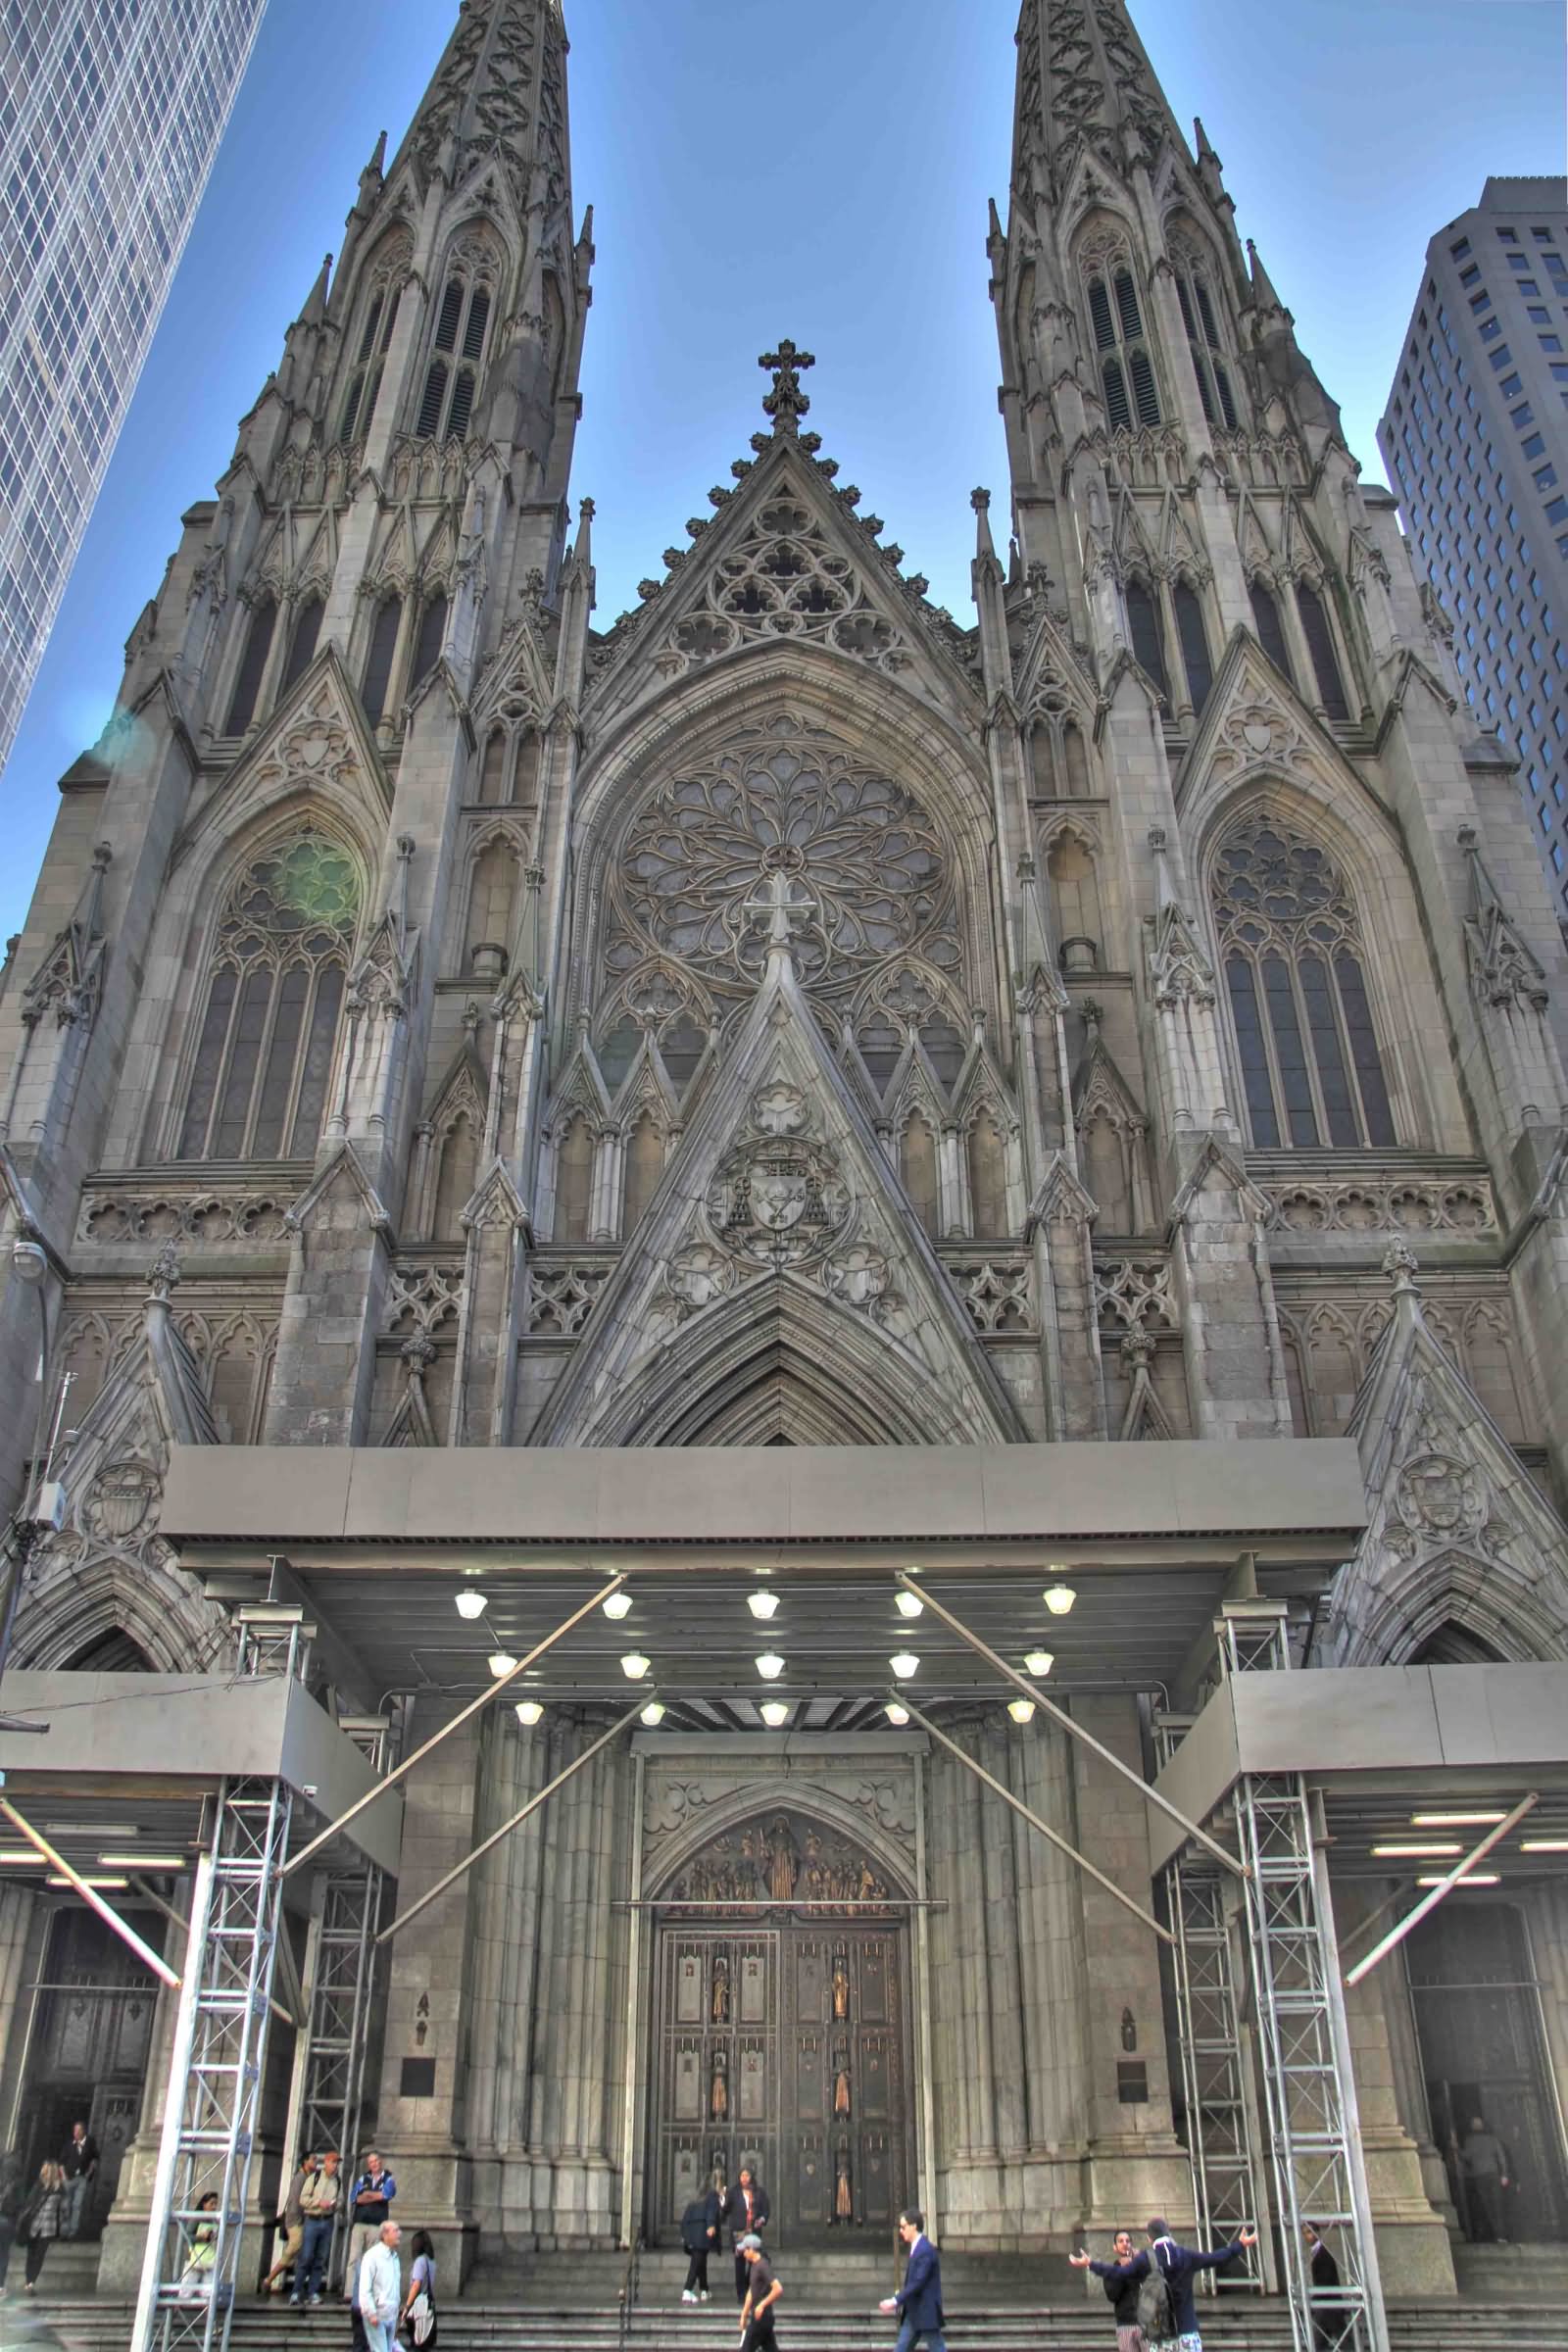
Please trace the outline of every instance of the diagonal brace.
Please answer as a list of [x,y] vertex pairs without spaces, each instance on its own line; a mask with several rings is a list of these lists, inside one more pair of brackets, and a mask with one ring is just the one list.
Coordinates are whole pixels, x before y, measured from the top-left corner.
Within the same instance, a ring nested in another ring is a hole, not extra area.
[[[140,1898],[167,1918],[186,1940],[187,1952],[190,1922],[144,1878],[133,1876],[129,1884]],[[270,1996],[269,2007],[273,2017],[277,2019],[289,2030],[296,2033],[300,2030],[297,2019],[273,1997]]]
[[309,1861],[354,1819],[406,1777],[442,1742],[489,1705],[533,1665],[543,1655],[628,1581],[623,1571],[596,1590],[592,1596],[542,1641],[509,1672],[444,1725],[408,1759],[378,1781],[374,1787],[336,1817],[282,1866],[285,1879]]
[[[1244,1879],[1250,1877],[1249,1868],[1153,1787],[1054,1702],[1036,1684],[1019,1673],[932,1595],[928,1588],[903,1571],[896,1572],[899,1583],[1062,1729],[1134,1787],[1145,1800],[1158,1808],[1232,1873]],[[901,1689],[900,1703],[908,1704]]]
[[24,1818],[9,1799],[0,1795],[0,1811],[57,1873],[64,1877],[118,1936],[171,1988],[178,1990],[182,1980],[172,1967],[140,1937],[132,1928]]
[[1027,1823],[1098,1884],[1168,1947],[1176,1948],[1176,1936],[1004,1787],[911,1702],[902,1686],[893,1695],[915,1723],[942,1745]]
[[1380,1941],[1347,1972],[1343,1980],[1347,1988],[1355,1986],[1402,1940],[1495,1845],[1501,1841],[1540,1801],[1539,1792],[1530,1792],[1456,1864]]
[[649,1704],[649,1693],[644,1691],[626,1712],[522,1806],[376,1936],[377,1948],[390,1940],[544,1803],[633,1722]]

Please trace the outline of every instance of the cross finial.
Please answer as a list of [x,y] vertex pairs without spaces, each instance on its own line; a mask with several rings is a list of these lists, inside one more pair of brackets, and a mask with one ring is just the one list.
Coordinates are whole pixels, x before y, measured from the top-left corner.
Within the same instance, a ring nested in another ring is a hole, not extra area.
[[798,432],[800,418],[808,413],[810,404],[800,385],[800,372],[815,365],[814,355],[797,349],[792,340],[782,339],[775,351],[760,356],[759,366],[774,374],[773,388],[763,399],[764,413],[773,419],[774,429],[793,435]]
[[745,902],[742,910],[749,918],[768,920],[767,945],[770,964],[779,955],[788,957],[796,925],[802,924],[816,911],[815,901],[793,898],[789,876],[780,868],[775,868],[768,876],[760,894]]

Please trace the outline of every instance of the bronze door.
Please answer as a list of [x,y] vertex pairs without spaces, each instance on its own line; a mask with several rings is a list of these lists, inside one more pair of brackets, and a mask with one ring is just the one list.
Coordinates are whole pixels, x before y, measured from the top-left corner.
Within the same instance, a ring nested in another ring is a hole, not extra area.
[[732,2185],[747,2159],[770,2196],[770,2243],[833,2245],[868,2233],[887,2239],[901,2205],[915,2195],[906,1924],[862,1857],[824,1839],[810,1825],[778,1819],[739,1839],[720,1839],[670,1890],[656,1940],[646,2232],[651,2243],[676,2243],[681,2211],[719,2167]]

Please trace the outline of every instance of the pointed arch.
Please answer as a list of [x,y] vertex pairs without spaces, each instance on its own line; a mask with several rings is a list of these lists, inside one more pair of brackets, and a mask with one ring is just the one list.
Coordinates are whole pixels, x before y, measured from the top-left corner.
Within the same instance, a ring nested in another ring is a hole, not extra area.
[[628,1239],[640,1224],[662,1181],[664,1164],[664,1137],[652,1106],[645,1104],[636,1114],[627,1133],[625,1148],[622,1235]]
[[1050,838],[1046,861],[1054,936],[1061,968],[1070,976],[1082,977],[1103,966],[1104,922],[1099,884],[1095,838],[1087,828],[1076,824],[1059,825]]
[[429,1236],[433,1242],[457,1244],[463,1241],[462,1213],[474,1192],[481,1142],[472,1113],[465,1106],[452,1118],[439,1142]]
[[908,1105],[899,1127],[899,1162],[901,1178],[918,1223],[931,1241],[941,1238],[940,1130],[935,1109],[919,1097]]
[[987,1239],[1006,1237],[1014,1230],[1008,1196],[1007,1146],[1004,1130],[988,1101],[979,1101],[965,1126],[965,1152],[970,1211],[970,1231],[974,1237]]
[[194,1596],[194,1587],[182,1572],[153,1559],[89,1550],[80,1558],[69,1544],[45,1559],[26,1610],[18,1617],[14,1663],[37,1670],[65,1670],[100,1644],[132,1644],[146,1663],[142,1670],[172,1674],[202,1671],[222,1640],[220,1610]]
[[586,1243],[590,1238],[598,1136],[586,1112],[580,1107],[569,1109],[557,1133],[555,1148],[555,1205],[554,1238],[558,1244]]
[[507,830],[495,830],[476,836],[471,848],[466,910],[462,934],[464,973],[473,970],[476,951],[487,948],[501,951],[503,976],[510,960],[521,874],[521,850],[515,836]]

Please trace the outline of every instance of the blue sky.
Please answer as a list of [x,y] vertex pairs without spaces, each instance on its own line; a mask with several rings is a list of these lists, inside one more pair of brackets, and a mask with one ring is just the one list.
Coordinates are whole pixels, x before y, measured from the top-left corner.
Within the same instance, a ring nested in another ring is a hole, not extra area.
[[[970,487],[1006,491],[984,243],[987,196],[1004,203],[1012,122],[1014,0],[567,0],[575,201],[595,203],[598,255],[573,488],[595,496],[600,626],[626,606],[761,423],[757,355],[784,334],[815,352],[810,423],[943,602],[969,621]],[[1486,173],[1564,170],[1564,33],[1562,0],[1134,0],[1136,22],[1184,128],[1198,111],[1223,161],[1242,234],[1254,237],[1370,477],[1381,478],[1374,433],[1430,235],[1477,199]],[[56,780],[112,709],[123,640],[161,576],[185,506],[209,493],[326,249],[336,249],[361,168],[383,124],[395,147],[455,18],[455,0],[270,0],[257,49],[1,787],[8,818],[0,936],[20,927],[54,812]]]

